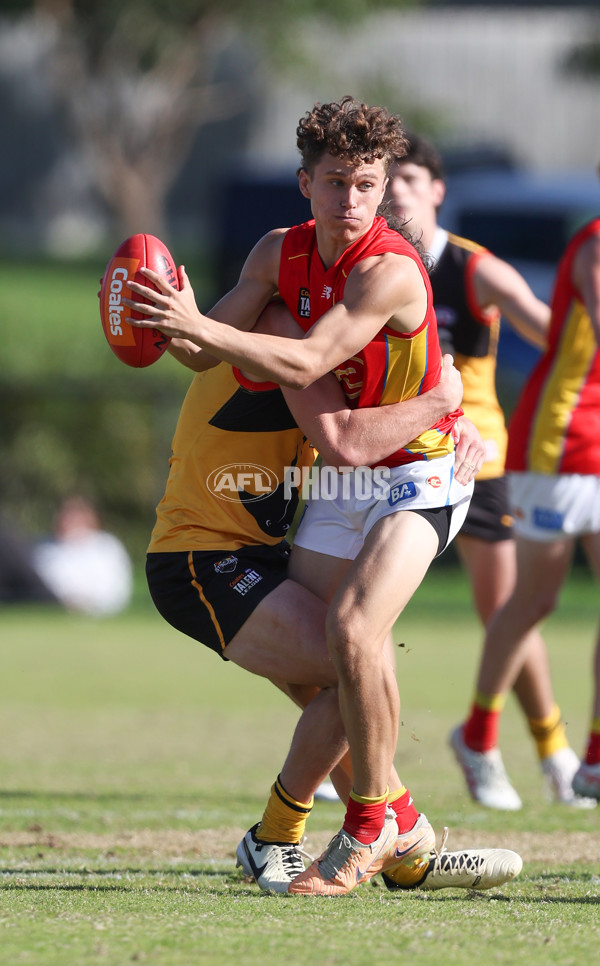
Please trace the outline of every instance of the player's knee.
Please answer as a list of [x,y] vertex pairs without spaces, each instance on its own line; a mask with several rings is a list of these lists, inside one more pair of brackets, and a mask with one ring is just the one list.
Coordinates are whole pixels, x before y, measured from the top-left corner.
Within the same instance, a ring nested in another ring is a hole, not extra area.
[[527,623],[531,628],[537,624],[552,613],[557,608],[559,592],[551,588],[543,588],[536,593],[530,596],[525,600],[514,601],[514,605],[519,618],[525,617]]
[[326,620],[326,631],[328,647],[335,666],[341,674],[352,675],[361,669],[362,664],[368,661],[368,651],[369,638],[358,614],[346,614],[331,608]]

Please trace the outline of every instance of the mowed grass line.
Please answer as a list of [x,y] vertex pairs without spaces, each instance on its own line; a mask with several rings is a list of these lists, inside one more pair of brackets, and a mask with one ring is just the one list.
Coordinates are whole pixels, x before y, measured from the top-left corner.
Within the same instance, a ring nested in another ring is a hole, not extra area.
[[[296,718],[295,709],[272,686],[223,662],[170,629],[146,603],[116,619],[93,621],[44,610],[3,609],[0,621],[0,963],[69,964],[147,962],[164,964],[215,963],[365,963],[400,955],[420,963],[521,962],[577,964],[594,959],[597,950],[600,861],[599,814],[548,805],[529,737],[515,703],[510,700],[501,726],[505,763],[526,805],[521,813],[506,814],[483,811],[470,802],[446,744],[448,730],[464,715],[471,696],[480,637],[462,574],[443,566],[433,570],[396,628],[398,673],[404,703],[397,763],[417,802],[437,828],[450,825],[449,846],[504,845],[518,849],[525,859],[524,871],[516,882],[486,894],[457,892],[390,894],[379,884],[365,886],[341,900],[265,896],[235,870],[234,849],[243,831],[260,817],[268,789],[282,762]],[[576,751],[582,750],[589,710],[591,654],[597,616],[597,591],[586,573],[569,582],[558,613],[545,626],[559,699]],[[308,847],[316,853],[340,824],[342,806],[317,803],[310,821]]]

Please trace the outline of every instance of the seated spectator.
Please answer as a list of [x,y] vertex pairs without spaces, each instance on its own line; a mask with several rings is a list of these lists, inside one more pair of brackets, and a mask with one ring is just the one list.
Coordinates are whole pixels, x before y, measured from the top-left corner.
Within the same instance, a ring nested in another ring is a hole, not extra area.
[[114,614],[124,609],[130,601],[132,590],[132,565],[126,549],[117,537],[101,529],[97,512],[88,500],[81,496],[75,496],[65,500],[56,514],[53,538],[41,543],[34,551],[34,563],[39,575],[63,604],[71,610],[96,616]]

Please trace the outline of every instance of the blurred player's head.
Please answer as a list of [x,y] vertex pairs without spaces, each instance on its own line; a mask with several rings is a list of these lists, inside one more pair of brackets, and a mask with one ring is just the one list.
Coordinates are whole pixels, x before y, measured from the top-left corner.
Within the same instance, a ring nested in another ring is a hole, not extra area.
[[427,138],[421,135],[409,133],[407,136],[407,149],[405,153],[396,160],[400,163],[411,163],[427,169],[431,176],[432,180],[445,180],[445,176],[443,162],[441,156],[431,141]]
[[437,213],[444,199],[445,193],[444,171],[441,158],[432,143],[422,136],[408,135],[406,153],[394,160],[390,168],[386,196],[390,216],[405,224],[413,234],[422,234],[426,246],[430,241],[437,224]]
[[377,159],[382,160],[386,173],[394,157],[401,157],[406,152],[406,139],[403,125],[399,117],[390,113],[383,107],[370,107],[346,95],[339,103],[317,104],[300,119],[297,129],[297,145],[301,155],[301,167],[311,175],[315,167],[326,154],[355,165]]

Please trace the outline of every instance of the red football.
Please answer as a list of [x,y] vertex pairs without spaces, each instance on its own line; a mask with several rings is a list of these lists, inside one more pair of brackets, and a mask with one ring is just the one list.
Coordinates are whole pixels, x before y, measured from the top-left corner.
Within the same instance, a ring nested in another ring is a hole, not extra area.
[[129,279],[154,288],[151,282],[139,272],[139,268],[146,267],[162,275],[177,290],[179,286],[176,266],[168,249],[157,237],[149,234],[135,234],[124,241],[110,259],[102,280],[100,295],[100,312],[104,334],[112,350],[121,361],[132,367],[146,367],[157,361],[170,343],[170,338],[155,329],[135,328],[124,321],[124,317],[143,318],[121,302],[123,296],[139,299],[125,284]]

